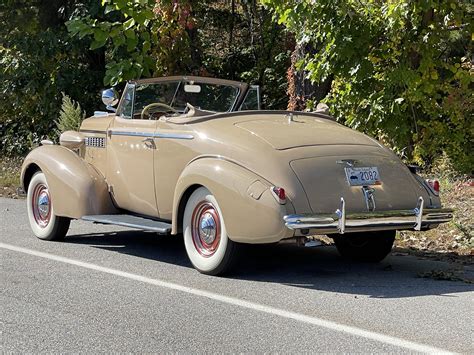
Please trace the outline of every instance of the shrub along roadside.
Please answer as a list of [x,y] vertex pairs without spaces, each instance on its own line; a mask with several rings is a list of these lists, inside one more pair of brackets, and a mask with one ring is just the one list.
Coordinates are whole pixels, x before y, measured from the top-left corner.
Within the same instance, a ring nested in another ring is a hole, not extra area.
[[79,103],[74,101],[68,96],[63,93],[62,100],[61,110],[59,115],[59,119],[55,121],[57,128],[57,134],[59,135],[63,132],[70,130],[74,130],[75,131],[79,130],[82,120],[85,120],[86,114],[82,109]]

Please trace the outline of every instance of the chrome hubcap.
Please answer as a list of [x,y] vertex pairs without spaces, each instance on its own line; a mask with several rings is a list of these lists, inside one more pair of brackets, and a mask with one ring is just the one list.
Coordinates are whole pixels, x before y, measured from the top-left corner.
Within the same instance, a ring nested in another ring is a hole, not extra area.
[[34,187],[31,203],[32,205],[33,216],[36,224],[42,228],[44,228],[48,225],[51,218],[51,201],[48,188],[43,184],[39,184]]
[[48,192],[44,190],[45,191],[42,191],[38,198],[37,204],[38,206],[38,210],[40,217],[44,219],[48,216],[50,209],[50,205]]
[[216,237],[216,223],[211,213],[207,212],[201,217],[201,219],[199,225],[199,234],[201,239],[207,244],[212,244]]
[[198,204],[194,210],[192,218],[192,237],[194,245],[199,254],[205,257],[210,257],[217,251],[220,241],[221,235],[220,218],[217,209],[209,202],[203,201]]

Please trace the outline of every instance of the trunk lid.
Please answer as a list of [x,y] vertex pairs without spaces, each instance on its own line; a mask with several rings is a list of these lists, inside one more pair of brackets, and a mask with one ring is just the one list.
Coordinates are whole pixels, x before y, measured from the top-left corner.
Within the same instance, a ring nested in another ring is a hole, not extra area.
[[344,168],[349,166],[342,160],[354,160],[354,167],[377,167],[380,177],[381,184],[372,186],[375,205],[374,211],[379,211],[397,209],[412,209],[416,207],[420,192],[419,188],[407,169],[396,157],[379,154],[367,155],[354,155],[349,153],[345,156],[326,156],[300,159],[291,161],[290,165],[300,181],[305,191],[313,213],[332,213],[340,207],[340,198],[344,198],[347,212],[369,212],[362,186],[349,186]]
[[326,119],[294,114],[294,121],[289,121],[288,115],[284,116],[280,115],[266,118],[262,118],[235,123],[235,126],[247,131],[271,145],[274,149],[281,150],[306,146],[329,145],[363,145],[378,146],[377,142],[363,134]]

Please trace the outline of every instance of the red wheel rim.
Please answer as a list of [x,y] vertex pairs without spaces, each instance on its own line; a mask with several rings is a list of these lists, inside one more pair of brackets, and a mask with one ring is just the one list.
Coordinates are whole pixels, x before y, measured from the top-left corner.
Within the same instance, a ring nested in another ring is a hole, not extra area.
[[191,223],[192,229],[192,237],[194,245],[199,254],[205,257],[210,257],[217,251],[221,237],[221,232],[220,219],[218,211],[210,202],[203,201],[198,204],[194,210]]
[[31,203],[32,205],[33,216],[37,225],[42,228],[46,228],[49,223],[51,218],[51,200],[48,188],[45,184],[40,183],[34,187]]

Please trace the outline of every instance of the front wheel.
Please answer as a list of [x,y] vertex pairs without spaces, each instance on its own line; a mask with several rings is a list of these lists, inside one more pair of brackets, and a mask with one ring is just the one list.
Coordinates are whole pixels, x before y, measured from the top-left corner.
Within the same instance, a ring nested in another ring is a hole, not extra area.
[[32,178],[29,184],[27,196],[27,206],[29,223],[33,232],[39,239],[46,240],[63,240],[69,228],[70,222],[69,218],[57,216],[55,215],[51,196],[45,175],[41,172],[37,172]]
[[194,191],[187,202],[184,213],[183,222],[183,232],[186,251],[189,258],[194,267],[203,274],[214,275],[222,274],[230,269],[236,261],[239,245],[231,240],[227,234],[222,214],[216,199],[206,188],[201,187]]
[[395,238],[396,231],[380,231],[376,232],[371,232],[349,233],[334,237],[335,244],[341,256],[350,259],[359,261],[374,262],[378,262],[384,259],[391,251]]

